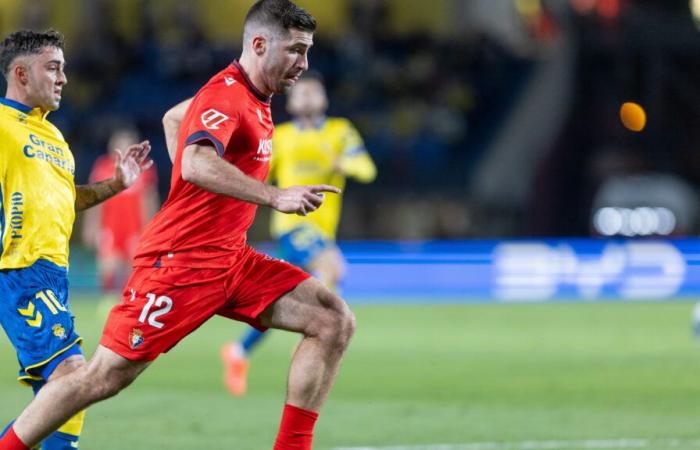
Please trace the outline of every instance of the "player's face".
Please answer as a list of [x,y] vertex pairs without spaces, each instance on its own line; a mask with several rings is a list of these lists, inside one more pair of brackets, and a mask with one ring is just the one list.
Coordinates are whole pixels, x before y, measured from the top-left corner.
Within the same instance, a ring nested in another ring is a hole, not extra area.
[[328,105],[327,98],[324,86],[319,80],[313,79],[300,80],[289,92],[287,106],[289,113],[295,116],[310,117],[317,117],[325,114]]
[[64,72],[65,62],[62,49],[54,47],[45,47],[39,54],[31,56],[27,58],[26,85],[25,85],[28,101],[32,103],[27,106],[38,107],[46,111],[52,111],[59,108],[63,86],[68,82]]
[[108,146],[109,150],[112,154],[115,154],[117,150],[121,150],[122,152],[130,146],[138,143],[138,137],[133,131],[126,129],[120,129],[113,133],[109,140]]
[[313,44],[313,33],[292,28],[287,35],[275,38],[272,42],[263,65],[263,72],[266,79],[266,83],[274,94],[280,94],[284,93],[297,82],[301,74],[308,69],[308,52]]

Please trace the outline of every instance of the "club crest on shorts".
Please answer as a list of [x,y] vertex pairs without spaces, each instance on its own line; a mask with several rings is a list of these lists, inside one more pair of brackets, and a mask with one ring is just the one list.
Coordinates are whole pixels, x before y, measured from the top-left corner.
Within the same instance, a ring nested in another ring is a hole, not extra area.
[[129,342],[132,349],[134,349],[143,343],[145,339],[143,337],[143,333],[140,329],[134,328],[129,334]]
[[65,340],[67,337],[65,330],[63,326],[59,324],[55,324],[52,328],[53,335],[56,337],[61,340]]

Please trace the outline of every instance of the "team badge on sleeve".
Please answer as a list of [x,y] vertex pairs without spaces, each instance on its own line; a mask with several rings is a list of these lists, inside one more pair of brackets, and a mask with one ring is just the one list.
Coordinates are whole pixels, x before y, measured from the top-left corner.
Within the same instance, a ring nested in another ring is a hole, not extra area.
[[130,332],[129,336],[129,340],[131,348],[134,349],[139,346],[144,342],[143,333],[140,329],[135,328]]
[[63,326],[59,324],[55,324],[52,328],[53,335],[56,337],[61,340],[65,340],[67,337],[65,330]]

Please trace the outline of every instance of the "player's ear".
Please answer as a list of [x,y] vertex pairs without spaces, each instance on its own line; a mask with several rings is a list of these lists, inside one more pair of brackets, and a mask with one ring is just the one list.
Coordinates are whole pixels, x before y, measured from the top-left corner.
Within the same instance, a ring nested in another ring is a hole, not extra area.
[[21,63],[16,63],[11,69],[11,74],[20,84],[25,85],[28,83],[28,67]]
[[268,46],[267,40],[264,36],[258,35],[253,38],[252,42],[252,46],[254,51],[257,56],[262,56],[267,49],[267,44]]

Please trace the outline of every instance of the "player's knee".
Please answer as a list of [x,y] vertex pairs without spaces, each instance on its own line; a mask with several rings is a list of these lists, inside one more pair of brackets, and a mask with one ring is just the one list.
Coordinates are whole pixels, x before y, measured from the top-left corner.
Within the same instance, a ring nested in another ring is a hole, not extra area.
[[328,278],[328,286],[332,286],[334,287],[338,285],[344,276],[344,272],[342,266],[332,266],[334,267],[329,267],[327,276]]
[[320,335],[321,339],[330,345],[340,350],[347,348],[356,328],[356,321],[355,316],[345,302],[333,294],[335,298],[334,301],[334,308],[326,311],[326,315]]
[[110,368],[98,367],[88,367],[84,382],[90,386],[90,402],[97,402],[115,396],[134,381],[135,377],[127,372]]
[[98,385],[98,393],[97,400],[102,400],[116,396],[123,389],[128,385],[117,378],[109,378],[100,381]]
[[49,377],[49,381],[59,378],[63,376],[68,375],[82,368],[86,365],[86,361],[82,355],[74,355],[67,358],[57,365]]
[[110,377],[106,377],[102,374],[91,374],[85,378],[85,383],[89,385],[89,399],[90,403],[100,401],[115,396],[121,389],[118,382]]
[[311,266],[311,270],[318,275],[318,278],[327,286],[332,288],[338,284],[345,276],[345,262],[339,254],[332,252],[322,254],[319,258],[317,258]]
[[339,254],[336,261],[336,263],[332,266],[333,270],[333,275],[335,279],[336,284],[340,282],[341,280],[345,278],[346,272],[346,265],[344,259]]
[[346,347],[349,345],[350,340],[354,334],[356,329],[356,318],[354,314],[346,304],[345,309],[343,313],[341,331],[342,329],[343,346]]

